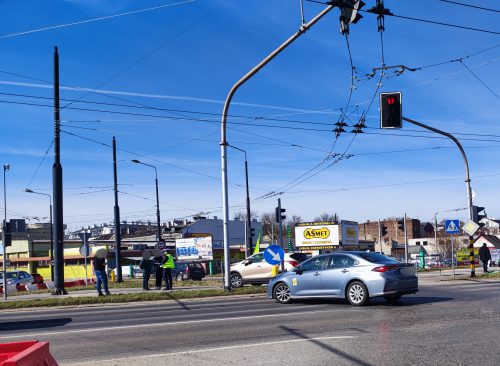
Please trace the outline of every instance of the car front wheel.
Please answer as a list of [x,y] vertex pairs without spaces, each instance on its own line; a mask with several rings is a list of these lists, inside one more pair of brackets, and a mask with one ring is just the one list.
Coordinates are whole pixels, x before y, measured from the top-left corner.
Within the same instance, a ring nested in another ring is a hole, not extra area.
[[286,284],[281,282],[276,285],[273,291],[273,296],[276,301],[280,303],[286,304],[291,302],[291,295],[290,288]]
[[176,281],[183,281],[182,273],[181,275],[180,273],[176,275]]
[[233,273],[230,277],[231,286],[234,288],[239,288],[243,286],[243,281],[241,275],[237,273]]
[[362,282],[358,281],[354,281],[348,286],[347,293],[347,298],[350,304],[357,306],[363,305],[367,302],[369,297],[368,292],[366,286]]

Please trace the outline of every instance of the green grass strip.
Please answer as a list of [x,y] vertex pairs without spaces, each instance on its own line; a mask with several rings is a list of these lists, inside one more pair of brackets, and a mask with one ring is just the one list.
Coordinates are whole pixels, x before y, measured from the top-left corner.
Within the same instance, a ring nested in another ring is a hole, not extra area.
[[195,298],[201,298],[223,296],[241,295],[250,294],[261,294],[266,292],[267,288],[263,286],[257,287],[254,286],[250,287],[244,287],[227,292],[222,289],[191,290],[187,291],[180,290],[168,292],[164,291],[160,292],[146,292],[130,294],[114,294],[109,296],[97,297],[97,294],[92,296],[66,297],[61,295],[50,299],[41,299],[10,301],[0,303],[0,310],[5,309],[35,308],[44,307],[73,306],[93,304],[122,303],[149,301],[175,300]]

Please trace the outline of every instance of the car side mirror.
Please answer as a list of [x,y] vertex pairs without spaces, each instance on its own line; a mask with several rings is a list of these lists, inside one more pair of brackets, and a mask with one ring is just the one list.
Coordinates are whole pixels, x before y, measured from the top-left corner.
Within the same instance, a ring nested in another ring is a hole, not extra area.
[[299,275],[301,275],[303,272],[303,270],[299,268],[295,268],[294,271]]
[[248,260],[244,260],[243,263],[245,266],[246,266],[252,263],[251,261],[247,259]]

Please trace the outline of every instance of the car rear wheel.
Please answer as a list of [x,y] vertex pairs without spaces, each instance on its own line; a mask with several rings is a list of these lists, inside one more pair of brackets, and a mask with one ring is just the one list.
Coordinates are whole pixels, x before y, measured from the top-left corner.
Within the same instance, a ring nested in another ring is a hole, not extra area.
[[291,302],[291,295],[290,288],[285,283],[281,282],[275,286],[275,287],[273,291],[273,296],[276,301],[280,303],[286,304]]
[[178,273],[175,278],[176,278],[176,281],[183,281],[183,278],[181,273]]
[[358,281],[354,281],[348,286],[347,293],[347,298],[350,304],[357,306],[363,305],[367,302],[369,297],[368,292],[366,286],[362,282]]
[[402,295],[398,294],[399,295],[392,295],[384,296],[384,297],[390,304],[394,304],[398,302],[401,299]]
[[237,273],[233,273],[230,277],[231,286],[234,288],[239,288],[243,286],[243,281],[241,275]]

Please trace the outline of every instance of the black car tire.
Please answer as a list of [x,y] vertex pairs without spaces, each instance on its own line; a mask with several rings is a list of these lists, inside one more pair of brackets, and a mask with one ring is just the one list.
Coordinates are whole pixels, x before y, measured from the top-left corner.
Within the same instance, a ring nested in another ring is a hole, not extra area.
[[232,273],[230,277],[230,281],[232,289],[233,288],[239,288],[243,286],[243,280],[240,274],[238,273]]
[[289,286],[285,283],[284,282],[280,282],[274,287],[273,292],[273,298],[278,302],[284,304],[290,303],[291,301],[291,294]]
[[355,282],[350,283],[347,289],[346,294],[347,299],[351,305],[358,306],[362,306],[368,301],[369,297],[368,291],[366,287],[362,282],[358,281],[353,281]]
[[385,300],[391,304],[395,304],[401,299],[402,295],[398,294],[394,295],[390,295],[384,296]]
[[178,273],[175,278],[177,282],[178,281],[183,281],[183,277],[181,273]]

